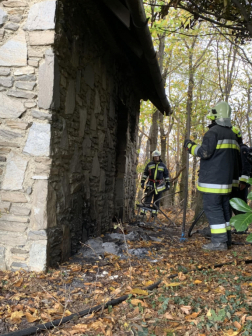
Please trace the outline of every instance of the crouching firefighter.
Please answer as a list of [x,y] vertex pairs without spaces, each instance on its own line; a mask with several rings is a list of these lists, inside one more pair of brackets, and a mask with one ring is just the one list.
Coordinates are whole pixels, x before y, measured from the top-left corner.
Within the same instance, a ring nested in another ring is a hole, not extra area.
[[240,147],[236,139],[236,134],[232,131],[231,118],[231,107],[225,102],[221,102],[211,109],[207,118],[212,120],[209,130],[204,134],[202,145],[197,145],[192,141],[188,139],[184,141],[184,147],[188,150],[190,154],[200,157],[200,167],[198,183],[198,190],[203,193],[203,208],[210,225],[211,233],[211,243],[203,245],[203,249],[210,250],[227,250],[227,247],[231,245],[230,208],[229,201],[233,183],[237,183],[239,175],[239,155]]
[[[149,204],[151,203],[153,197],[153,204],[154,202],[159,209],[159,201],[162,196],[162,191],[170,189],[170,182],[168,170],[166,166],[162,161],[160,157],[161,153],[157,150],[152,152],[153,161],[149,162],[146,166],[141,180],[141,188],[144,189],[146,180],[148,179],[145,191],[146,195],[145,198],[144,203]],[[154,209],[153,208],[152,213],[153,217],[157,216],[158,210]],[[141,209],[141,215],[145,215],[145,209]]]

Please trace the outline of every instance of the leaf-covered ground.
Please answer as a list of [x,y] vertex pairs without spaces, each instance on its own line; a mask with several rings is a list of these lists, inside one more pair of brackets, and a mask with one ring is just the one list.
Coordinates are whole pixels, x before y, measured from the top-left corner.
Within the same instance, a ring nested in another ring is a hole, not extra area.
[[[171,230],[163,224],[155,227],[151,234],[163,240],[159,242],[148,241],[128,242],[128,247],[146,247],[149,251],[148,257],[143,259],[132,257],[123,260],[113,255],[106,255],[104,259],[97,262],[88,264],[79,255],[57,269],[50,269],[47,273],[23,272],[0,272],[0,334],[2,334],[55,320],[129,293],[129,299],[118,305],[84,317],[76,318],[61,326],[48,331],[37,333],[41,335],[139,335],[185,336],[190,335],[252,335],[252,264],[244,262],[252,259],[251,245],[235,245],[227,252],[206,252],[201,249],[202,244],[208,241],[197,234],[183,243],[179,242],[180,230]],[[147,292],[144,288],[159,280],[163,280],[157,289]],[[244,241],[246,236],[234,236],[235,240]],[[227,263],[222,267],[213,268],[213,265]],[[125,228],[128,232],[137,228],[129,226]],[[172,242],[168,236],[176,236]],[[176,217],[176,224],[182,219]],[[176,274],[175,278],[168,278]]]

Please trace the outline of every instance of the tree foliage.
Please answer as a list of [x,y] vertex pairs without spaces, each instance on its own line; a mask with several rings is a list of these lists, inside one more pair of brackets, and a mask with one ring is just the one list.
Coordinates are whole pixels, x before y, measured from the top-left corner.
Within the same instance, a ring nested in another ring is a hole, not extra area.
[[157,11],[161,17],[168,14],[170,8],[181,9],[185,10],[188,14],[186,22],[181,22],[181,27],[188,29],[192,29],[198,22],[207,21],[218,27],[224,27],[229,29],[231,34],[243,41],[252,37],[252,9],[250,1],[244,0],[214,0],[210,1],[204,0],[172,0],[168,1],[152,1],[148,4],[152,6],[161,6],[160,10]]

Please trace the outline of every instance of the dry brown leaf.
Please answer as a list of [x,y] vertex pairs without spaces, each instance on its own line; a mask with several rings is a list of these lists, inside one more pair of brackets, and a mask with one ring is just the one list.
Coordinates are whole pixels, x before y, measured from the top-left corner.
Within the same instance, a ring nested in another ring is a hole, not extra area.
[[185,314],[189,314],[189,313],[192,308],[191,306],[181,306],[180,308]]
[[72,315],[72,312],[68,311],[70,310],[65,310],[64,315],[64,316],[68,316]]
[[200,314],[200,310],[199,312],[195,312],[190,315],[186,316],[185,319],[187,320],[194,319]]
[[81,271],[81,267],[82,269],[81,265],[72,265],[70,268],[72,272],[77,272]]
[[22,284],[24,280],[25,279],[21,278],[19,280],[14,283],[15,288],[16,287],[20,287]]
[[195,279],[194,284],[199,284],[203,282],[200,280],[196,280]]
[[28,307],[28,308],[32,313],[36,313],[35,312],[37,309],[33,307]]
[[11,312],[10,320],[15,323],[17,323],[17,324],[21,322],[21,319],[24,315],[23,311],[16,311],[12,313]]
[[[60,315],[63,314],[64,310],[64,308],[62,304],[58,303],[57,303],[53,306],[55,307],[51,309],[47,309],[47,314],[51,315],[58,314]],[[65,313],[67,316],[72,314],[71,313],[71,312],[67,310]]]
[[85,333],[86,331],[86,329],[80,329],[78,330],[73,330],[69,331],[70,335],[80,334],[81,333]]
[[211,309],[209,309],[206,315],[208,317],[209,317],[213,314],[211,314]]
[[252,321],[252,316],[247,316],[246,319],[248,321]]
[[72,326],[71,329],[76,330],[84,329],[88,329],[88,325],[86,324],[79,324]]
[[[122,289],[120,288],[116,288],[118,289],[113,289],[112,291],[114,296],[115,295],[119,295],[117,294],[121,293]],[[112,288],[112,287],[111,286],[111,288]]]
[[131,293],[134,294],[144,295],[148,295],[148,291],[146,290],[144,290],[139,288],[135,288],[131,290]]
[[174,287],[182,285],[182,283],[176,283],[178,282],[173,283],[169,283],[165,281],[164,282],[165,286],[168,287]]
[[136,299],[132,299],[131,302],[131,304],[137,306],[139,304],[140,304],[144,307],[148,307],[148,305],[144,302],[142,300]]
[[224,333],[225,336],[235,336],[239,335],[240,331],[238,330],[239,331],[234,331],[231,329],[229,330],[225,330]]
[[28,322],[31,323],[36,321],[40,319],[40,317],[35,315],[29,314],[31,313],[26,312],[25,315]]
[[241,324],[243,325],[245,323],[247,314],[246,314],[242,316],[240,320]]
[[111,328],[109,328],[106,332],[106,336],[113,336]]
[[105,325],[101,321],[98,321],[94,322],[87,326],[91,329],[95,329],[96,330],[100,328],[103,332],[105,335],[105,329],[103,329],[107,326]]
[[136,316],[139,315],[139,307],[138,306],[136,307],[135,308],[132,314],[134,315],[132,316]]
[[154,282],[151,280],[147,281],[144,281],[142,282],[144,286],[148,287],[149,286],[153,284]]
[[238,329],[242,328],[241,327],[241,324],[239,322],[235,321],[234,320],[233,325]]
[[42,317],[43,321],[47,321],[51,320],[51,319],[50,315],[49,315],[45,313],[41,313],[41,319]]
[[243,315],[245,313],[242,311],[238,311],[234,313],[234,315],[239,316]]
[[181,272],[179,272],[178,275],[179,280],[184,281],[186,278],[186,276]]
[[167,312],[167,313],[164,314],[163,317],[164,318],[171,320],[174,320],[174,318],[171,314]]

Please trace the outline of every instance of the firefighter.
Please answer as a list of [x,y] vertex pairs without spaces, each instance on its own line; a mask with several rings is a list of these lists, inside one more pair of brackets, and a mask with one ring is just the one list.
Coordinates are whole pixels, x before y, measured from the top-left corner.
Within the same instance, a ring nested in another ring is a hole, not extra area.
[[[249,147],[245,144],[243,142],[241,132],[238,128],[234,126],[231,130],[236,134],[237,138],[237,141],[240,147],[240,159],[239,180],[235,186],[232,191],[231,198],[239,198],[243,200],[243,201],[247,203],[248,190],[250,186],[247,182],[250,177],[251,167],[249,162],[247,158],[249,153]],[[239,211],[233,208],[232,209],[235,215],[242,214],[244,214],[244,212]],[[234,231],[236,233],[244,233],[249,229],[246,229],[246,230],[242,232],[238,232]]]
[[[158,208],[159,208],[159,200],[162,196],[162,191],[170,189],[170,182],[168,170],[166,166],[161,159],[161,153],[157,150],[152,152],[153,161],[149,162],[146,166],[141,180],[141,188],[144,189],[146,180],[148,179],[145,192],[146,192],[146,196],[144,202],[149,204],[152,202],[152,198]],[[152,217],[157,216],[158,210],[152,209]],[[144,215],[146,210],[142,209],[141,214]]]
[[220,102],[214,108],[209,111],[208,119],[212,120],[209,130],[204,134],[202,145],[197,145],[189,139],[185,139],[184,146],[191,154],[200,157],[200,167],[198,183],[198,190],[203,193],[203,208],[210,225],[211,233],[211,243],[204,245],[202,249],[211,250],[227,250],[227,247],[231,245],[230,209],[229,201],[232,185],[238,180],[239,172],[239,155],[240,148],[235,135],[232,130],[231,119],[231,107],[225,102]]

